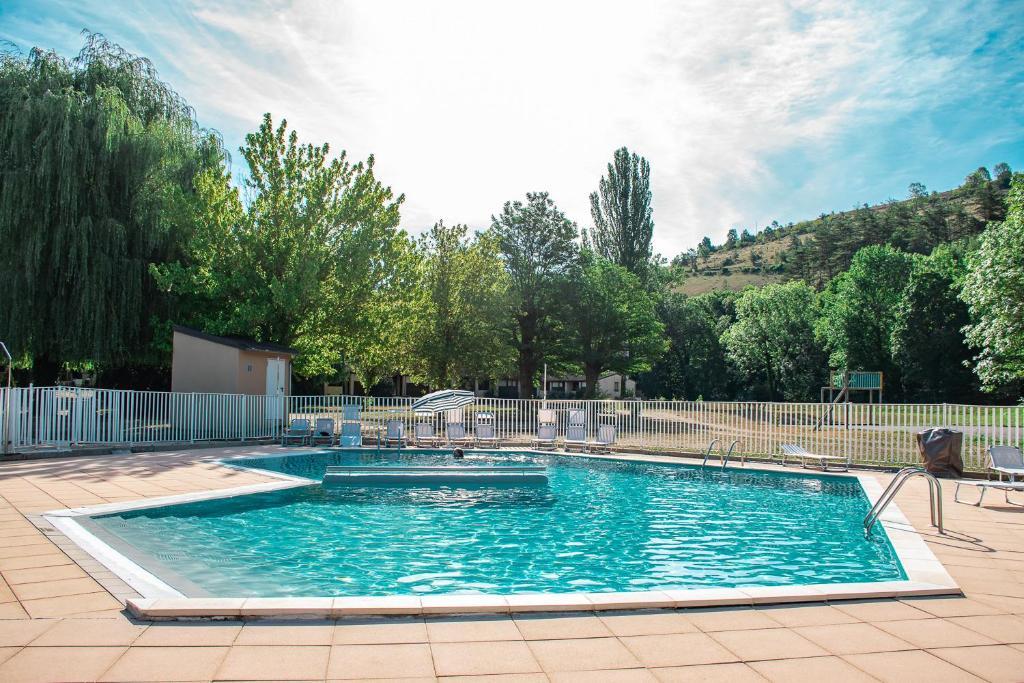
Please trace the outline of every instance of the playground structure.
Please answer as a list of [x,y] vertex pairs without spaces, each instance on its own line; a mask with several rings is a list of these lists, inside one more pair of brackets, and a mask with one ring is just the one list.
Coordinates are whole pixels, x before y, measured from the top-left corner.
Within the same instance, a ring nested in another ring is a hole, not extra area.
[[[818,421],[815,430],[819,429],[825,424],[835,425],[835,408],[837,404],[852,404],[851,392],[867,392],[868,414],[868,423],[873,424],[873,405],[883,403],[884,376],[881,371],[861,371],[835,370],[830,372],[829,385],[821,388],[820,395],[820,403],[829,403],[829,408]],[[847,409],[841,422],[849,429],[850,423]],[[829,397],[826,402],[826,392]]]

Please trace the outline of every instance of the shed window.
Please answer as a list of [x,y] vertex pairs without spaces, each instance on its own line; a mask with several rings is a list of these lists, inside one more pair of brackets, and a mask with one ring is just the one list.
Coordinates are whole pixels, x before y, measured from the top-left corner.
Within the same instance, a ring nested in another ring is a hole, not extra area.
[[253,370],[253,365],[251,364],[247,364],[246,369],[247,372],[251,373]]

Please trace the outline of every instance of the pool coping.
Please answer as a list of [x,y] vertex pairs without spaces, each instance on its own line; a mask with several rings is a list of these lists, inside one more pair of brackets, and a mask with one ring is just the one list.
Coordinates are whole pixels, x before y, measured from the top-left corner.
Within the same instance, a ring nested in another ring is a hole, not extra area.
[[[430,615],[484,613],[565,612],[737,606],[940,595],[962,595],[962,591],[895,503],[888,506],[879,520],[908,579],[897,581],[733,588],[700,588],[675,590],[595,593],[473,594],[258,598],[187,597],[92,533],[78,518],[271,491],[320,483],[316,480],[232,463],[236,461],[322,452],[325,448],[309,448],[282,453],[255,453],[227,456],[217,461],[222,466],[254,472],[275,480],[233,488],[205,491],[46,512],[41,517],[131,587],[142,597],[127,599],[127,609],[141,619],[179,619],[202,618],[239,619],[284,617],[335,618],[372,615]],[[515,448],[516,452],[569,455],[586,458],[679,464],[678,457],[622,453],[604,455]],[[871,473],[814,471],[809,477],[857,478],[871,504],[876,503],[884,488]],[[757,462],[723,469],[799,473],[782,467]],[[374,451],[367,448],[346,450]]]

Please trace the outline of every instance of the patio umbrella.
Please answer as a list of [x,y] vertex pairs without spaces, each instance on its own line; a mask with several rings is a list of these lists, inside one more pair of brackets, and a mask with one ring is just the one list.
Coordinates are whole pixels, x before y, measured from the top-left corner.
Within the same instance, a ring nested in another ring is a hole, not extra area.
[[413,411],[427,411],[434,413],[460,408],[475,401],[475,395],[472,391],[447,389],[430,393],[416,400],[411,407]]

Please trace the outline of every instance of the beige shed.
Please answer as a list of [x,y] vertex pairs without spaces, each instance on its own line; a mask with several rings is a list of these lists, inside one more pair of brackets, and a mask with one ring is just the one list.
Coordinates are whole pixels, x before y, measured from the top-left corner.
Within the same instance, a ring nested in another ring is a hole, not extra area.
[[298,352],[288,347],[241,338],[217,336],[187,327],[175,325],[173,331],[172,392],[219,393],[257,395],[289,395],[291,391],[291,362]]

